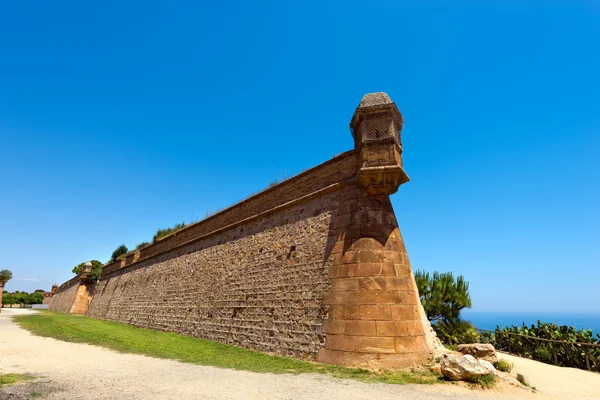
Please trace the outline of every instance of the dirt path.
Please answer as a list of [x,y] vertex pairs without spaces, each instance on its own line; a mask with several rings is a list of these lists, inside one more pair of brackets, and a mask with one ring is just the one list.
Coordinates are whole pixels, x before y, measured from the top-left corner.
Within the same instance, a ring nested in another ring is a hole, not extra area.
[[498,352],[498,357],[514,363],[514,368],[512,375],[519,373],[524,375],[531,385],[535,387],[549,398],[564,399],[600,399],[600,374],[573,368],[558,367],[503,353]]
[[17,310],[3,310],[0,316],[0,373],[30,373],[42,377],[41,382],[49,382],[37,386],[31,384],[0,388],[0,399],[8,397],[11,392],[29,393],[42,390],[46,399],[117,399],[121,400],[174,399],[178,400],[199,399],[372,399],[377,398],[388,399],[421,400],[455,399],[459,400],[478,399],[546,399],[544,395],[527,393],[523,389],[503,388],[499,390],[472,390],[453,384],[424,386],[420,385],[405,385],[367,384],[349,380],[341,380],[313,374],[291,375],[262,374],[194,365],[136,355],[119,353],[99,347],[65,342],[34,336],[13,323],[10,316],[20,312],[32,312]]

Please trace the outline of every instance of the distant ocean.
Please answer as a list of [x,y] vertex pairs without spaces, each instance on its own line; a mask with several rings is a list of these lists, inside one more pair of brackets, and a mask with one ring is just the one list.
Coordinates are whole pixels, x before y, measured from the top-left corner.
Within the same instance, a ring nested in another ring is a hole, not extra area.
[[579,314],[532,312],[484,312],[467,310],[463,310],[461,314],[462,318],[471,321],[477,328],[484,329],[493,330],[498,326],[501,328],[507,326],[522,326],[522,322],[529,326],[536,324],[539,319],[542,322],[555,323],[560,326],[562,325],[573,326],[579,329],[592,329],[594,338],[597,338],[596,334],[600,334],[600,314],[586,313]]

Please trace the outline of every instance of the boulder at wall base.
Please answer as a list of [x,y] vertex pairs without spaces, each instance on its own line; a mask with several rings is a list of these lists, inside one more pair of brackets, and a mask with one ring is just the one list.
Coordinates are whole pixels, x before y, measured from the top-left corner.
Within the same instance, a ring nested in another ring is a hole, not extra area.
[[454,381],[463,380],[468,380],[473,377],[486,375],[490,373],[487,368],[482,365],[471,355],[463,355],[445,354],[442,358],[440,365],[442,375]]
[[496,375],[497,371],[496,369],[489,361],[485,360],[478,360],[479,363],[487,369],[490,374],[492,374]]
[[463,354],[472,356],[478,359],[482,359],[494,364],[498,361],[495,349],[492,344],[479,344],[462,344],[458,345],[458,351]]

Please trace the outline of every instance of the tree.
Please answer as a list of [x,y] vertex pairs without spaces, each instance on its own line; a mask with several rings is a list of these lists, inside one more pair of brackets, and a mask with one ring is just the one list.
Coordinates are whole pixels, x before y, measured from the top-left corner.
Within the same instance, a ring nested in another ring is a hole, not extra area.
[[42,304],[44,299],[44,295],[38,292],[33,292],[35,293],[30,293],[27,297],[27,303],[30,304]]
[[444,273],[434,272],[432,276],[428,273],[423,271],[416,271],[415,278],[419,292],[420,298],[428,318],[431,321],[443,320],[447,322],[459,318],[461,310],[471,307],[471,299],[468,291],[469,284],[462,275],[455,279],[452,272]]
[[120,257],[128,253],[128,248],[123,244],[117,248],[112,254],[111,261],[115,261]]
[[[10,270],[4,269],[2,270],[0,270],[0,291],[4,292],[3,291],[3,289],[7,281],[11,279],[12,277],[12,273]],[[1,312],[1,308],[0,306],[0,310]]]
[[433,275],[423,271],[416,271],[415,278],[421,301],[427,316],[441,341],[447,345],[453,346],[463,343],[478,342],[479,334],[476,329],[471,323],[460,318],[460,312],[465,308],[471,308],[471,299],[468,291],[469,284],[462,275],[455,278],[451,272],[445,273],[434,272]]
[[27,298],[27,293],[16,291],[13,295],[13,299],[14,299],[13,303],[16,304],[23,306],[26,304]]
[[12,305],[15,301],[14,297],[12,294],[8,293],[3,293],[2,298],[2,305],[10,305],[11,309],[12,307]]
[[[73,268],[72,272],[77,275],[81,274],[83,272],[83,268],[86,262],[82,262]],[[91,262],[92,266],[92,270],[96,269],[100,269],[101,270],[103,266],[103,263],[97,260],[92,260]]]
[[2,270],[0,270],[0,287],[3,287],[5,283],[11,279],[12,279],[12,273],[10,270],[4,269]]

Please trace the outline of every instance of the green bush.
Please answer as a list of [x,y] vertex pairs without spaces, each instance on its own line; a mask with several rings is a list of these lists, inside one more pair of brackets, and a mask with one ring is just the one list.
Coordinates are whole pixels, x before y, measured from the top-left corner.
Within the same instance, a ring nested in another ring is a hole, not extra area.
[[139,243],[136,247],[136,250],[139,250],[145,247],[146,247],[152,243],[149,242],[143,242]]
[[440,340],[448,347],[455,347],[459,344],[475,343],[479,342],[480,335],[476,328],[468,321],[457,318],[452,320],[439,320],[432,324],[432,326]]
[[[509,352],[519,356],[553,364],[555,359],[559,366],[587,369],[588,361],[591,370],[600,372],[600,347],[584,346],[573,342],[596,344],[600,346],[600,333],[595,339],[592,335],[592,331],[584,329],[578,330],[574,327],[562,326],[552,323],[543,323],[539,320],[536,325],[527,326],[523,323],[521,327],[515,326],[501,328],[497,327],[494,332],[484,334],[482,340],[491,343],[496,349]],[[559,343],[536,340],[534,338],[554,340],[560,341]],[[511,335],[507,333],[517,334],[522,336]]]
[[494,365],[495,368],[500,371],[505,372],[511,372],[514,366],[514,364],[502,359],[499,359]]
[[469,379],[469,382],[479,385],[484,388],[491,388],[495,386],[496,382],[496,378],[494,374],[486,374],[488,375],[478,376],[474,376]]
[[112,253],[111,261],[115,261],[121,257],[122,256],[128,253],[128,249],[124,244],[120,246]]
[[181,223],[176,225],[172,227],[164,229],[158,229],[156,233],[153,238],[153,242],[157,242],[157,241],[161,240],[167,236],[178,231],[182,229],[186,226],[184,222]]

